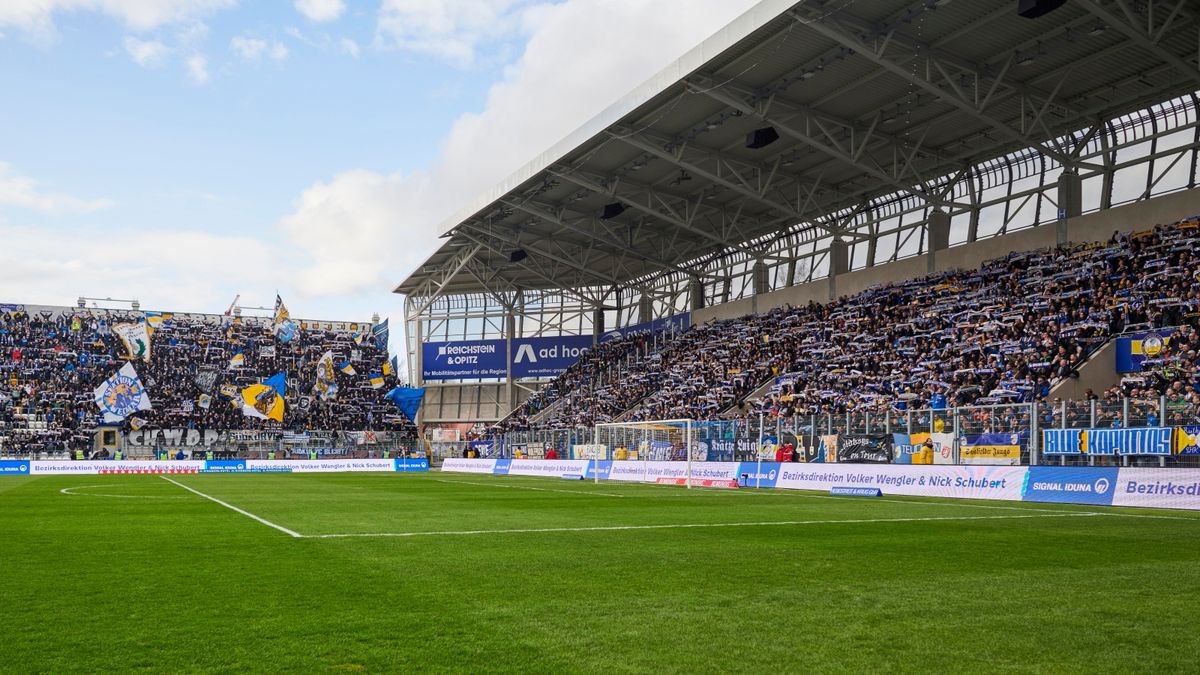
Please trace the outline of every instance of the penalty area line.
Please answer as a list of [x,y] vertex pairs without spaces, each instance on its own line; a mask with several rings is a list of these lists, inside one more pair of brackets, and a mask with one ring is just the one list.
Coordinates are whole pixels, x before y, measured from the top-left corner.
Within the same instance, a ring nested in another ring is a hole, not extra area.
[[254,514],[216,498],[199,491],[165,476],[160,476],[160,478],[197,495],[247,517],[262,524],[289,535],[294,538],[305,538],[305,536],[297,532],[274,523]]
[[1103,514],[1092,512],[1061,512],[1052,514],[973,516],[855,519],[804,520],[717,523],[700,523],[569,527],[426,531],[389,533],[346,533],[303,535],[303,538],[324,539],[359,538],[400,538],[434,536],[464,536],[494,534],[552,533],[575,532],[598,532],[644,530],[687,529],[816,525],[892,523],[942,521],[972,521],[1070,517],[1089,517]]

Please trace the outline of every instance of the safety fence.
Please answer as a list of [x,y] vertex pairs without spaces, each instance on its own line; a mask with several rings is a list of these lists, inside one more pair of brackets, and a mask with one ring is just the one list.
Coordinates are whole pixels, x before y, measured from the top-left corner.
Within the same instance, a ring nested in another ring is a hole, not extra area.
[[[759,416],[715,421],[692,422],[693,459],[701,461],[744,461],[760,459],[806,462],[866,461],[894,463],[1104,466],[1200,467],[1200,417],[1193,408],[1164,396],[1157,399],[1137,399],[1040,402],[909,410],[859,411],[786,417]],[[552,450],[557,458],[572,458],[572,449],[594,443],[594,428],[513,431],[496,437],[464,442],[448,449],[443,457],[542,459]],[[1057,445],[1046,452],[1047,430],[1103,430],[1107,433],[1082,434],[1074,452],[1063,451],[1062,436],[1053,436]],[[778,454],[786,445],[795,451],[790,459]],[[1088,444],[1088,438],[1103,438],[1103,443]],[[1113,436],[1113,429],[1125,430],[1124,435]]]

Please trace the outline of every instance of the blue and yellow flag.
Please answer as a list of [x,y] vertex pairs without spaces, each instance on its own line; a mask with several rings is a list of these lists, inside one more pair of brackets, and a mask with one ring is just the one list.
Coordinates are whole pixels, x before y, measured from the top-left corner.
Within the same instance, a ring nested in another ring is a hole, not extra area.
[[339,366],[339,370],[345,374],[350,375],[356,375],[356,371],[348,360],[344,360]]
[[425,388],[415,388],[395,387],[385,396],[390,400],[398,407],[405,416],[415,423],[417,415],[421,406],[425,392]]
[[386,352],[390,334],[390,330],[388,324],[388,319],[385,318],[384,320],[372,328],[372,336],[377,348]]
[[281,372],[258,384],[248,386],[241,391],[242,404],[241,408],[244,415],[250,417],[275,420],[282,423],[284,418],[285,406],[283,395],[286,390],[286,375]]
[[235,368],[243,366],[245,361],[245,358],[243,353],[239,351],[233,355],[230,359],[230,368]]
[[378,389],[384,387],[384,378],[382,374],[377,372],[372,372],[369,376],[369,381],[373,389]]

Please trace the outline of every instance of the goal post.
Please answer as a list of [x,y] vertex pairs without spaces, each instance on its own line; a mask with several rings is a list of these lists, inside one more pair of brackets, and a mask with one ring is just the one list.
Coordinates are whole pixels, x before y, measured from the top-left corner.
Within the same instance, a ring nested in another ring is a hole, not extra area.
[[[694,421],[689,419],[672,419],[629,422],[596,423],[591,452],[595,455],[592,459],[625,460],[646,462],[644,471],[648,471],[648,463],[652,461],[686,461],[685,483],[690,490],[692,481],[692,463],[696,448],[693,426]],[[593,472],[595,482],[599,481],[599,469]]]

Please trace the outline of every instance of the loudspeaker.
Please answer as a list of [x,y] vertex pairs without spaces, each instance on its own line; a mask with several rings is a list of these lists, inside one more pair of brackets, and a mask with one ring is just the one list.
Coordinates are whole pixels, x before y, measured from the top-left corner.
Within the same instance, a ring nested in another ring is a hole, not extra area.
[[774,127],[765,127],[753,131],[747,135],[745,147],[751,149],[759,149],[767,146],[779,139],[779,135],[777,131]]
[[523,249],[516,249],[509,253],[509,263],[517,263],[522,261],[527,258],[527,252]]
[[614,202],[605,205],[602,209],[599,215],[599,219],[604,220],[615,218],[626,210],[626,206],[620,202]]
[[1062,6],[1066,0],[1018,0],[1018,14],[1025,18],[1038,18]]

